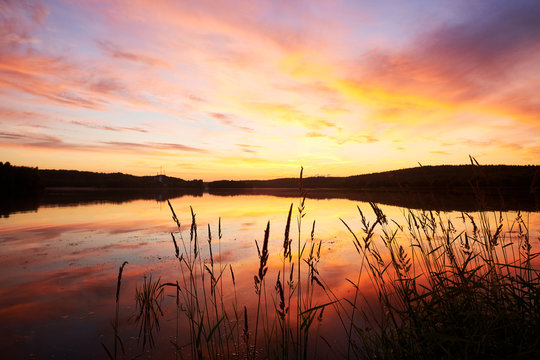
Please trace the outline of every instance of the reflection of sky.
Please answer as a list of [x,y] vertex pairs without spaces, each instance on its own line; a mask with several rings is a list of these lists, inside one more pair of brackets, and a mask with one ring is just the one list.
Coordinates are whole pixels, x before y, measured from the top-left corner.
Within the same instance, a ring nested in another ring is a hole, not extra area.
[[[113,331],[109,324],[114,315],[114,295],[118,266],[125,260],[130,261],[125,269],[121,302],[121,330],[133,352],[136,353],[136,331],[130,318],[134,309],[133,293],[136,284],[141,284],[143,275],[161,276],[164,281],[173,281],[179,277],[169,232],[175,230],[167,204],[153,201],[139,200],[121,204],[98,204],[40,208],[36,213],[20,213],[1,220],[0,235],[0,271],[2,278],[0,293],[0,314],[2,347],[22,358],[29,353],[52,354],[62,357],[79,354],[81,346],[88,350],[88,358],[102,357],[100,341],[108,343]],[[270,220],[270,253],[268,279],[273,282],[282,264],[276,254],[281,250],[287,213],[290,203],[299,204],[297,199],[267,196],[215,196],[206,194],[202,197],[187,196],[171,200],[182,224],[184,239],[189,239],[190,206],[194,208],[199,226],[199,238],[204,257],[208,257],[207,242],[207,224],[211,225],[216,264],[232,264],[237,281],[237,291],[241,298],[240,302],[251,307],[254,300],[253,278],[258,266],[254,240],[261,242],[266,222]],[[350,235],[338,218],[344,219],[354,231],[361,228],[355,202],[342,199],[321,200],[307,199],[306,204],[306,215],[303,220],[303,239],[309,239],[312,221],[316,219],[315,240],[323,242],[321,261],[319,267],[322,277],[339,296],[352,296],[352,289],[344,280],[357,278],[359,258],[352,245]],[[528,219],[534,246],[539,235],[540,213],[523,214]],[[386,215],[404,226],[403,209],[391,206],[381,206]],[[172,334],[173,321],[169,319],[164,322],[162,331],[165,339]],[[444,220],[448,216],[460,231],[460,213],[441,214]],[[217,227],[219,216],[222,221],[223,240],[218,244]],[[373,216],[368,204],[360,203],[361,208],[372,222]],[[364,276],[361,282],[365,294],[370,294],[368,278]],[[293,217],[291,233],[295,245],[297,240],[296,222]],[[225,299],[232,300],[233,293],[224,293]],[[408,239],[402,236],[398,241],[407,245]],[[225,273],[226,282],[230,281],[228,272]],[[510,219],[516,214],[507,214]]]
[[440,0],[426,1],[284,1],[262,0],[192,1],[164,0],[157,4],[147,0],[77,2],[65,0],[2,1],[0,24],[0,147],[4,159],[20,165],[112,172],[120,170],[140,175],[154,174],[162,165],[169,175],[210,180],[221,178],[263,178],[295,175],[300,164],[312,173],[341,175],[409,167],[417,164],[464,163],[472,153],[482,163],[537,164],[540,132],[537,119],[538,110],[540,7],[536,0],[491,1],[477,2]]

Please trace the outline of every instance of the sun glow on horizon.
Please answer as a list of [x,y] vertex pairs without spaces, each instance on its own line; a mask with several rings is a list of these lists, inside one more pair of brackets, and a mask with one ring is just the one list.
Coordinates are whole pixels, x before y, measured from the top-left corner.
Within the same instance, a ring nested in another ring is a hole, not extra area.
[[190,179],[260,179],[296,176],[301,165],[310,174],[341,176],[411,167],[417,164],[464,164],[471,153],[483,164],[540,164],[540,105],[538,64],[540,60],[540,4],[530,0],[470,5],[459,1],[407,2],[304,1],[294,2],[254,1],[126,1],[34,1],[4,1],[0,6],[0,159],[17,165],[150,175],[164,168],[167,175]]

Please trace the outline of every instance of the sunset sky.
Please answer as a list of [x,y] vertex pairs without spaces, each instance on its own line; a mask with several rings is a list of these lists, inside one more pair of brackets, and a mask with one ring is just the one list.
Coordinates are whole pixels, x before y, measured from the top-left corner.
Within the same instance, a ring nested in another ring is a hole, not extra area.
[[18,165],[151,175],[160,171],[187,179],[258,179],[297,175],[302,164],[306,175],[350,175],[423,165],[467,163],[469,153],[483,164],[540,164],[540,1],[486,1],[335,1],[329,0],[235,1],[177,0],[62,1],[0,0],[0,160]]

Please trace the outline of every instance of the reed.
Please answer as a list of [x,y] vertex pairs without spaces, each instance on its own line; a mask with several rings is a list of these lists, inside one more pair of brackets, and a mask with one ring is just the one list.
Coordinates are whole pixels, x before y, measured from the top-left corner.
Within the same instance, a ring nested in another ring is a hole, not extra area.
[[257,247],[260,263],[258,271],[258,274],[254,276],[255,291],[258,296],[258,300],[256,320],[254,342],[254,349],[253,358],[256,358],[257,346],[256,348],[259,320],[259,316],[261,308],[261,294],[265,286],[264,278],[268,269],[267,264],[269,254],[268,251],[268,244],[270,228],[270,222],[268,222],[264,235],[263,247],[260,252],[258,244]]
[[[363,259],[367,263],[372,284],[377,290],[380,313],[370,314],[353,303],[353,311],[361,311],[373,329],[365,331],[360,321],[351,321],[355,332],[349,334],[351,343],[361,339],[360,346],[352,346],[348,357],[400,359],[457,358],[481,357],[486,358],[526,358],[540,353],[539,336],[540,313],[538,309],[540,282],[539,271],[529,264],[538,254],[530,253],[528,234],[524,221],[519,213],[514,221],[506,225],[509,230],[505,231],[502,216],[494,214],[491,222],[488,213],[477,214],[481,225],[477,225],[472,214],[462,214],[463,225],[470,225],[472,232],[457,232],[452,221],[439,213],[409,211],[406,215],[406,237],[410,243],[408,251],[398,240],[397,234],[404,230],[397,224],[391,224],[381,219],[382,213],[375,203],[371,205],[377,216],[382,235],[379,242],[356,244]],[[363,222],[364,239],[369,238],[372,230]],[[386,249],[389,256],[385,259],[380,256],[378,247]],[[359,237],[348,227],[356,242]],[[514,227],[523,229],[516,236]],[[491,226],[492,220],[497,224],[494,230]],[[364,303],[364,309],[371,305]]]
[[[266,279],[269,263],[270,221],[267,222],[262,243],[255,241],[259,264],[254,280],[257,307],[248,312],[245,295],[240,302],[236,292],[236,280],[232,264],[216,263],[214,257],[215,246],[210,225],[206,226],[208,233],[208,251],[202,251],[198,239],[196,217],[192,208],[189,240],[183,237],[179,220],[171,204],[169,206],[178,231],[171,233],[175,257],[178,261],[178,279],[167,284],[145,279],[141,290],[137,290],[139,307],[148,330],[143,332],[143,344],[153,345],[152,332],[159,327],[158,319],[161,315],[160,297],[167,286],[176,287],[177,326],[189,330],[188,342],[180,345],[176,329],[175,356],[195,358],[224,359],[288,358],[305,359],[314,357],[322,346],[330,348],[335,357],[351,359],[363,358],[407,359],[505,357],[532,358],[540,354],[540,275],[526,217],[519,212],[514,219],[504,219],[502,214],[482,211],[475,214],[463,212],[457,220],[448,214],[430,211],[406,211],[401,220],[389,219],[377,204],[369,203],[368,208],[372,215],[358,206],[358,225],[341,221],[351,236],[351,247],[359,257],[355,279],[342,279],[353,288],[352,297],[341,297],[334,292],[319,270],[319,263],[324,261],[323,242],[316,237],[316,222],[312,222],[310,234],[304,238],[302,227],[305,214],[305,192],[302,185],[302,169],[299,182],[299,201],[297,209],[297,245],[293,255],[291,233],[292,203],[287,213],[282,250],[276,256],[281,263],[272,291],[266,292]],[[338,319],[343,338],[347,340],[347,347],[333,350],[331,342],[320,335],[324,315],[329,313]],[[375,302],[365,293],[366,276],[374,290]],[[232,287],[234,299],[226,303],[224,289]],[[221,217],[218,224],[218,242],[222,239]],[[266,305],[273,301],[273,308]]]
[[163,313],[160,303],[163,295],[163,286],[161,286],[160,279],[152,280],[152,277],[144,277],[143,285],[140,288],[136,288],[135,296],[137,308],[139,311],[135,322],[139,323],[139,341],[142,337],[142,344],[143,352],[147,346],[154,347],[154,333],[160,329],[159,320]]
[[128,262],[124,261],[120,267],[118,273],[116,290],[115,303],[115,318],[113,326],[114,332],[114,349],[112,354],[106,345],[102,343],[102,345],[109,358],[116,360],[118,351],[118,344],[120,344],[123,354],[125,354],[125,350],[121,339],[118,334],[119,322],[119,310],[120,291],[123,271]]

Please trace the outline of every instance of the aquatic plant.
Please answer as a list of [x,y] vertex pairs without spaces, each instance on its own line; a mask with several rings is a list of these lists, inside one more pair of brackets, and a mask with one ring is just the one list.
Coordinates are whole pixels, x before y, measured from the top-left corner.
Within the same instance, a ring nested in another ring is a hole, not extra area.
[[[304,359],[316,357],[319,346],[329,346],[334,357],[376,359],[504,357],[530,358],[540,355],[540,277],[536,252],[531,240],[527,218],[518,212],[514,220],[493,212],[463,213],[456,219],[446,213],[410,210],[404,213],[403,223],[388,218],[376,203],[369,203],[370,216],[360,206],[358,224],[342,221],[351,238],[352,247],[359,257],[356,280],[342,279],[353,289],[352,296],[337,295],[317,268],[324,257],[321,253],[322,241],[316,239],[314,221],[308,237],[304,238],[302,220],[306,214],[305,197],[301,174],[297,212],[297,245],[292,248],[291,229],[293,203],[287,213],[282,250],[277,254],[270,254],[269,245],[271,223],[267,223],[261,243],[255,241],[259,264],[254,278],[256,308],[248,312],[247,295],[243,294],[240,304],[236,288],[237,282],[232,265],[214,261],[215,244],[208,224],[208,250],[202,252],[195,212],[191,209],[188,239],[183,236],[183,229],[172,205],[168,202],[177,230],[170,235],[178,265],[178,280],[163,284],[158,281],[146,280],[137,295],[141,317],[147,325],[141,334],[152,335],[161,311],[159,299],[167,285],[176,290],[176,335],[173,344],[176,357],[205,358],[284,358]],[[332,348],[332,343],[320,334],[323,315],[329,313],[336,320],[348,345],[344,348]],[[277,257],[281,263],[272,291],[268,292],[266,286],[269,259]],[[179,338],[179,328],[189,330],[189,339]],[[222,239],[221,218],[218,224],[217,250]],[[154,345],[151,335],[143,345]],[[370,288],[364,284],[367,276]]]

